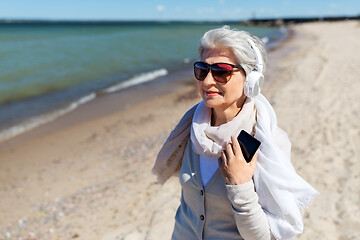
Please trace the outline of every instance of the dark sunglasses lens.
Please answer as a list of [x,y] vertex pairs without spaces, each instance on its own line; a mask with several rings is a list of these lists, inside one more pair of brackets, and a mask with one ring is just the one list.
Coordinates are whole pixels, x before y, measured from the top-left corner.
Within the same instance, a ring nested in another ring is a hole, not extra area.
[[201,81],[205,79],[209,71],[209,68],[207,64],[200,62],[198,62],[194,64],[194,74],[197,79]]
[[212,66],[212,73],[215,80],[222,83],[226,83],[230,78],[232,73],[233,68],[231,65],[220,63],[221,64],[216,64]]

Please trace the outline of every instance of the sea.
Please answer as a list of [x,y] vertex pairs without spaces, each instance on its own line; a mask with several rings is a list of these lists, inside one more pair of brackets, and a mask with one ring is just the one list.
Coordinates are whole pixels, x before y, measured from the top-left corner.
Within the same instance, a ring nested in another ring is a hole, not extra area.
[[148,82],[182,69],[191,68],[191,64],[197,59],[197,48],[201,37],[207,30],[227,25],[233,28],[247,31],[261,38],[270,49],[286,38],[287,32],[285,28],[247,26],[234,22],[229,23],[219,22],[101,22],[18,22],[1,21],[0,26],[0,142],[4,141],[55,119],[73,111],[81,105],[105,95]]

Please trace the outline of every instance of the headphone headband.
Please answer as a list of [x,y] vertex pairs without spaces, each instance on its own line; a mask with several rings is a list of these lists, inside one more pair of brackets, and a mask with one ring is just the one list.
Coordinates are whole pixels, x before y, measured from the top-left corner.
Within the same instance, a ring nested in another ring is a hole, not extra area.
[[255,54],[256,60],[256,70],[261,73],[262,73],[263,69],[263,61],[259,48],[257,47],[256,46],[253,40],[249,39],[247,39],[248,42],[253,50]]
[[264,81],[264,77],[262,73],[263,69],[263,61],[259,48],[258,49],[252,39],[247,39],[248,42],[253,50],[255,54],[256,62],[255,69],[252,70],[246,77],[246,79],[244,83],[244,91],[245,95],[249,97],[253,97],[257,96],[260,92]]

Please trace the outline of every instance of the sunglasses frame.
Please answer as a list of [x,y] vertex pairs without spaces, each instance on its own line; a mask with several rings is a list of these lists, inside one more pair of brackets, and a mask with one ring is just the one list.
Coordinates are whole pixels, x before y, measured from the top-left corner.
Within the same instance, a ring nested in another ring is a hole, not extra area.
[[[209,64],[205,62],[201,61],[198,61],[193,64],[194,68],[194,74],[196,79],[200,81],[204,81],[207,76],[211,70],[211,73],[213,78],[216,82],[225,84],[225,83],[229,82],[234,71],[234,67],[235,68],[242,70],[241,69],[243,70],[243,67],[239,65],[236,65],[228,63],[221,62],[212,64]],[[216,78],[218,78],[218,76],[214,75],[213,69],[212,67],[218,64],[225,64],[230,66],[233,68],[229,71],[230,73],[226,77],[230,76],[230,78],[228,79],[224,79],[227,81],[220,81]],[[201,79],[197,78],[196,71],[196,64],[200,64],[205,64],[207,67],[207,71],[205,76],[204,79]]]

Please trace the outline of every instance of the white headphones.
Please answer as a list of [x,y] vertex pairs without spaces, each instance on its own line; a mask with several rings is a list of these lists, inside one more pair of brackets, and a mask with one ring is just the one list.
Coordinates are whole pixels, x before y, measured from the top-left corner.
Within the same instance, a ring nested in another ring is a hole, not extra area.
[[263,60],[260,51],[256,46],[254,42],[250,39],[247,39],[247,40],[254,52],[256,57],[256,63],[255,67],[246,77],[244,85],[244,92],[247,97],[253,97],[257,96],[260,92],[264,82],[264,76],[262,72],[263,70]]

